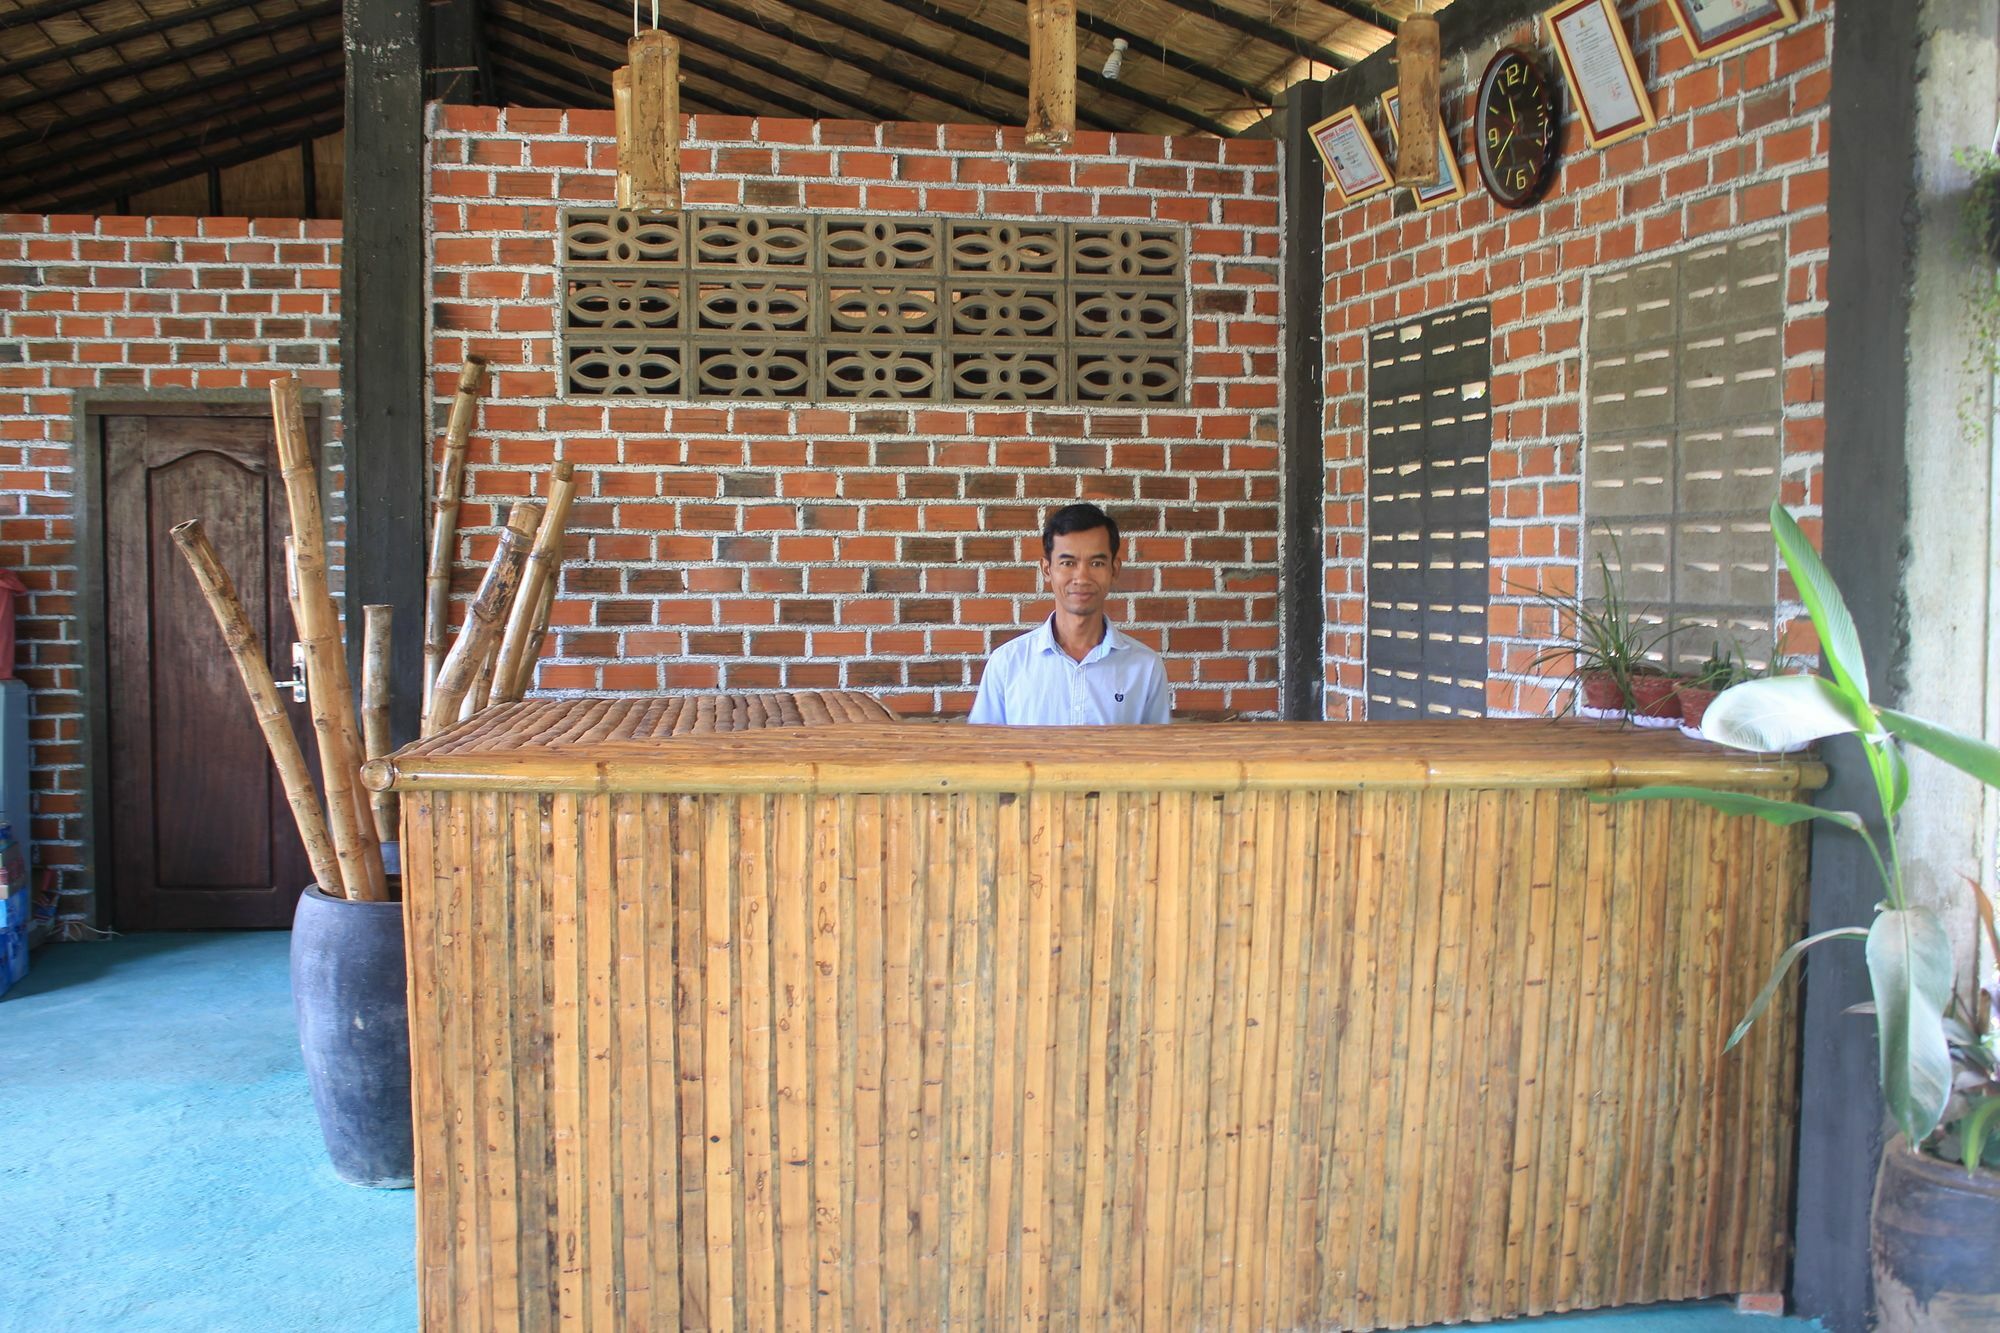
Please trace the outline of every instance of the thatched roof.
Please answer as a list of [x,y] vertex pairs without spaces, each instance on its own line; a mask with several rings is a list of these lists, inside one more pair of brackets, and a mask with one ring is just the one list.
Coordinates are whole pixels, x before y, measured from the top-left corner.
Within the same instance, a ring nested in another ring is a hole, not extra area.
[[[0,0],[0,211],[106,211],[132,208],[189,183],[205,183],[212,197],[222,173],[279,160],[301,181],[308,214],[328,197],[326,174],[337,172],[344,89],[340,0]],[[1023,123],[1026,80],[1026,0],[661,0],[658,22],[684,39],[684,106],[691,112],[934,122]],[[1289,83],[1348,66],[1382,47],[1420,0],[1079,0],[1079,122],[1090,128],[1231,135],[1253,127]],[[615,0],[433,0],[434,45],[432,86],[447,100],[538,106],[609,106],[609,70],[622,63],[633,10]],[[1130,44],[1118,78],[1099,73],[1119,36]]]

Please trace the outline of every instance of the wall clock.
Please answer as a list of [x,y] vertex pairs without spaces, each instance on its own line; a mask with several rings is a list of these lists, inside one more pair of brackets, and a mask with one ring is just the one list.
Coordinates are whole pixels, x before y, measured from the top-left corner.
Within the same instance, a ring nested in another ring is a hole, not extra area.
[[1553,86],[1530,53],[1510,47],[1499,52],[1487,66],[1479,88],[1474,124],[1478,166],[1487,188],[1497,203],[1508,208],[1522,208],[1535,200],[1549,181],[1557,152],[1557,103]]

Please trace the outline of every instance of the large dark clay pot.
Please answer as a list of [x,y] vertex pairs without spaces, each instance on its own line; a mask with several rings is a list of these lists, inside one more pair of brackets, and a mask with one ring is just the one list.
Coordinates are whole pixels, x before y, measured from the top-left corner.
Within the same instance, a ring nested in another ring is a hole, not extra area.
[[347,1183],[378,1188],[409,1188],[413,1180],[413,1158],[409,1038],[402,905],[397,902],[356,902],[329,897],[314,887],[300,896],[290,948],[293,994],[305,1066],[327,1149],[336,1173]]
[[1993,1256],[2000,1252],[2000,1173],[1988,1170],[1969,1175],[1961,1165],[1910,1152],[1900,1135],[1884,1149],[1872,1210],[1872,1255],[1879,1333],[1987,1333],[2000,1327],[2000,1267]]

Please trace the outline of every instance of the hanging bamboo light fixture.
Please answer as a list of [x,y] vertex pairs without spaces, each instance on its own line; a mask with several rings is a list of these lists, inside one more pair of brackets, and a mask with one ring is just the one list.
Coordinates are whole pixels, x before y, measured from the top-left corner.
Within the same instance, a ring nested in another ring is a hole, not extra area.
[[1028,12],[1030,72],[1026,136],[1029,147],[1060,148],[1070,145],[1076,128],[1076,0],[1028,0]]
[[681,123],[679,99],[680,39],[657,28],[658,11],[655,3],[652,29],[638,30],[635,6],[635,32],[628,44],[628,64],[613,72],[614,113],[619,150],[616,203],[622,209],[651,212],[677,210],[682,202],[680,171]]
[[1441,167],[1438,157],[1441,44],[1438,20],[1432,12],[1420,11],[1407,16],[1397,28],[1396,57],[1398,72],[1398,117],[1396,183],[1405,186],[1427,186],[1437,184]]

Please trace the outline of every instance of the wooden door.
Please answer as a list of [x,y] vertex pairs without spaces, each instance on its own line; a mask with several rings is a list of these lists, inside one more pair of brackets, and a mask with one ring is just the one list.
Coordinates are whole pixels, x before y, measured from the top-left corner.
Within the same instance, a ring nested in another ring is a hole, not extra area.
[[[100,416],[104,474],[112,872],[118,925],[122,930],[286,927],[311,873],[259,728],[213,617],[169,533],[173,525],[200,518],[253,623],[259,626],[276,679],[290,679],[294,631],[281,573],[288,518],[269,415],[229,415],[227,407],[192,413],[177,405],[158,414]],[[315,754],[306,704],[292,704],[293,723],[310,757]]]

